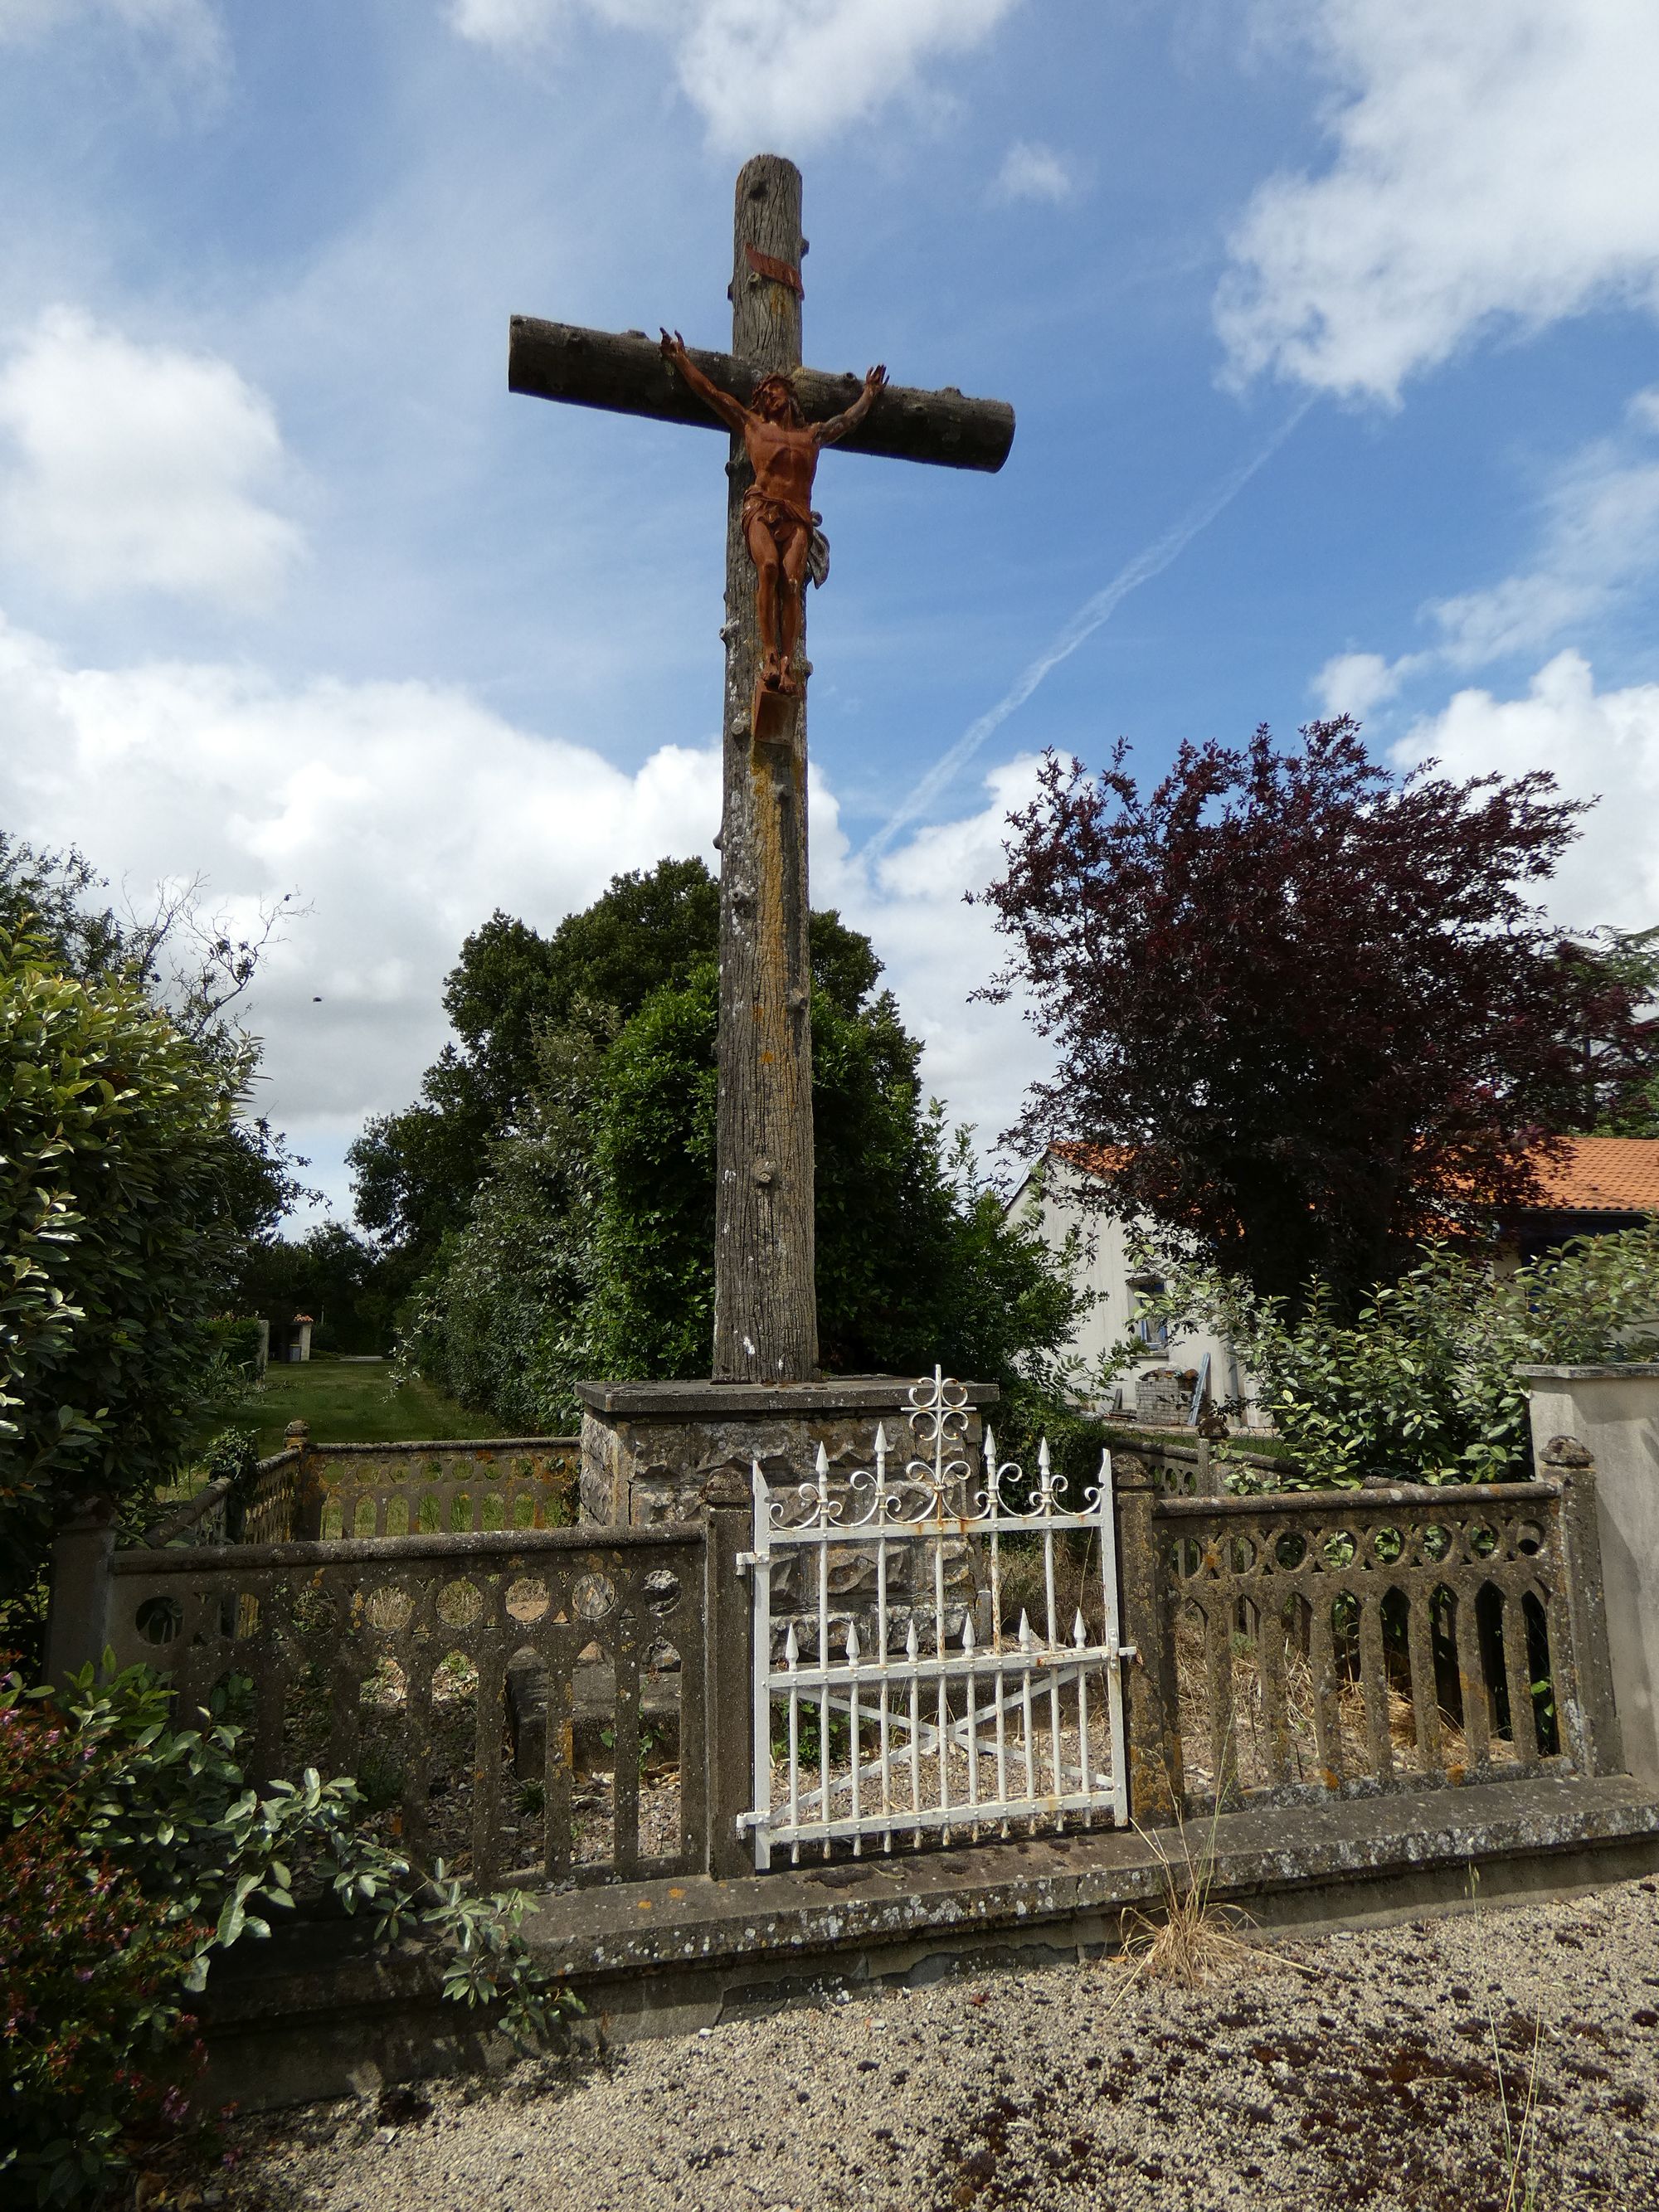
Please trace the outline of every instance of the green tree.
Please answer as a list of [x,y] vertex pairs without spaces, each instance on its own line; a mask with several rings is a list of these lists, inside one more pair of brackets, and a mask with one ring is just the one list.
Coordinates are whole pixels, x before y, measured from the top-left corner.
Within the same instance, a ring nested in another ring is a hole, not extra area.
[[301,1183],[298,1171],[308,1164],[293,1155],[283,1135],[246,1109],[246,1092],[259,1057],[258,1043],[235,1019],[235,1008],[254,978],[263,951],[292,908],[291,894],[263,909],[258,927],[241,935],[207,907],[204,884],[199,878],[163,896],[152,913],[120,917],[103,898],[108,884],[76,848],[52,851],[0,831],[0,933],[31,939],[58,971],[87,982],[124,981],[135,988],[218,1069],[240,1103],[232,1123],[226,1170],[229,1208],[241,1234],[249,1239],[270,1238],[297,1200],[319,1196]]
[[312,1340],[313,1351],[374,1354],[388,1350],[397,1286],[388,1282],[386,1267],[371,1244],[345,1224],[331,1219],[314,1224],[299,1238],[272,1237],[250,1245],[238,1273],[233,1301],[238,1314],[274,1316],[284,1307],[312,1313],[315,1323]]
[[115,975],[129,964],[125,933],[111,907],[98,903],[98,896],[106,886],[90,862],[74,848],[52,852],[0,830],[0,930],[10,936],[30,933],[52,952],[66,972],[88,977]]
[[[417,1364],[465,1401],[484,1405],[514,1426],[562,1426],[574,1416],[574,1382],[586,1376],[689,1376],[707,1371],[712,1329],[718,975],[708,963],[679,986],[659,989],[608,1043],[592,1030],[555,1033],[544,1040],[542,1076],[517,1133],[498,1144],[465,1231],[447,1240],[428,1282],[409,1347]],[[919,1045],[905,1033],[890,994],[869,995],[878,968],[857,939],[812,1005],[820,1324],[824,1365],[832,1371],[921,1371],[939,1358],[956,1372],[1011,1381],[1068,1340],[1080,1300],[1031,1225],[1006,1223],[997,1193],[976,1181],[965,1141],[946,1157],[941,1111],[925,1102],[918,1076]]]
[[[584,1030],[608,1038],[664,986],[680,985],[718,954],[719,887],[700,859],[664,860],[655,869],[617,876],[593,905],[568,917],[549,938],[499,911],[468,937],[445,986],[442,1003],[457,1036],[426,1073],[418,1100],[403,1112],[372,1119],[349,1150],[358,1219],[410,1283],[432,1261],[445,1237],[463,1230],[490,1165],[492,1143],[523,1130],[530,1094],[544,1081],[545,1038]],[[827,910],[810,917],[811,957],[817,984],[849,1012],[861,1002],[881,971],[868,942]]]
[[[1166,776],[1143,790],[1119,746],[1098,775],[1050,754],[1039,767],[1037,797],[1011,817],[1005,874],[984,894],[1013,952],[988,995],[1024,988],[1035,1025],[1056,1043],[1056,1072],[1029,1091],[1018,1134],[1030,1153],[1070,1141],[1111,1152],[1110,1175],[1089,1180],[1086,1200],[1127,1219],[1152,1218],[1176,1252],[1217,1262],[1294,1304],[1316,1274],[1351,1316],[1376,1284],[1407,1267],[1424,1237],[1450,1229],[1479,1238],[1505,1212],[1537,1202],[1553,1141],[1651,1065],[1653,1031],[1605,964],[1572,956],[1534,898],[1577,832],[1584,805],[1562,798],[1547,774],[1451,782],[1425,766],[1399,779],[1368,755],[1356,724],[1346,718],[1308,725],[1297,744],[1281,748],[1264,725],[1243,748],[1183,744]],[[1595,1044],[1589,1076],[1580,1044],[1589,1019]]]
[[574,1415],[568,1379],[598,1370],[590,1348],[589,1316],[595,1277],[594,1217],[599,1182],[595,1157],[605,1042],[588,1027],[547,1033],[542,1043],[543,1077],[526,1103],[520,1133],[495,1145],[465,1227],[445,1237],[409,1309],[400,1346],[402,1358],[466,1405],[490,1410],[512,1431],[529,1434],[563,1429]]
[[1576,1109],[1565,1124],[1576,1133],[1659,1138],[1659,1023],[1650,1012],[1659,1000],[1659,926],[1633,933],[1607,927],[1562,943],[1561,957],[1577,980],[1566,1040],[1577,1071]]
[[246,1164],[234,1132],[240,1074],[185,1036],[130,979],[84,981],[63,974],[40,940],[0,936],[0,1602],[27,1600],[55,1529],[93,1493],[144,1503],[174,1471],[216,1400],[214,1316],[222,1310],[243,1233],[237,1210]]

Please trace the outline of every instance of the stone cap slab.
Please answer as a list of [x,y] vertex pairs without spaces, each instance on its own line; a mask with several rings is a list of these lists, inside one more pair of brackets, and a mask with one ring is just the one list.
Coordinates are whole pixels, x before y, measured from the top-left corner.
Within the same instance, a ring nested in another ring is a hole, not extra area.
[[[808,1382],[780,1384],[696,1379],[651,1382],[581,1382],[575,1386],[577,1396],[591,1412],[615,1416],[671,1419],[824,1415],[908,1409],[915,1376],[841,1376]],[[994,1383],[961,1383],[968,1405],[978,1409],[998,1403],[1000,1390]]]
[[1581,1365],[1521,1365],[1515,1370],[1522,1378],[1544,1380],[1588,1380],[1650,1379],[1659,1376],[1659,1363],[1631,1362]]

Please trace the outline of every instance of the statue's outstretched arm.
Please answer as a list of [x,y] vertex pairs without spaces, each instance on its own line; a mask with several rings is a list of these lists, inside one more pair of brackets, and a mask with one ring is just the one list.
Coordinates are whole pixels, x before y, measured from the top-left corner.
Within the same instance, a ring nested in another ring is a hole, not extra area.
[[736,433],[742,434],[746,417],[742,404],[705,376],[692,362],[678,331],[672,334],[664,328],[659,339],[663,357],[706,405]]
[[884,365],[878,364],[868,370],[860,396],[842,413],[816,427],[817,441],[820,447],[837,443],[858,427],[868,414],[878,394],[885,386],[887,375]]

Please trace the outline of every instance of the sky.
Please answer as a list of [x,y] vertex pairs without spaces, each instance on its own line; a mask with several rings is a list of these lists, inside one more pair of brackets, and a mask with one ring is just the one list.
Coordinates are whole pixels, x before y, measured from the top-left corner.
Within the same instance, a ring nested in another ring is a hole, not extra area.
[[832,453],[817,477],[835,569],[811,604],[813,898],[870,933],[950,1113],[994,1140],[1047,1061],[1018,1009],[974,1003],[1000,944],[963,894],[988,882],[1043,747],[1100,763],[1120,735],[1151,777],[1180,744],[1352,710],[1397,768],[1433,756],[1459,775],[1545,768],[1598,806],[1550,894],[1565,927],[1659,923],[1659,8],[1637,0],[0,0],[0,829],[86,854],[137,911],[192,878],[238,930],[289,898],[247,1012],[266,1048],[258,1102],[313,1162],[313,1180],[349,1215],[345,1149],[366,1116],[406,1104],[447,1034],[439,994],[464,937],[498,907],[549,930],[620,872],[678,854],[716,858],[724,487],[720,438],[508,395],[505,343],[512,313],[727,344],[732,179],[751,153],[787,153],[805,172],[806,359],[1009,400],[1018,420],[1009,463],[990,477]]

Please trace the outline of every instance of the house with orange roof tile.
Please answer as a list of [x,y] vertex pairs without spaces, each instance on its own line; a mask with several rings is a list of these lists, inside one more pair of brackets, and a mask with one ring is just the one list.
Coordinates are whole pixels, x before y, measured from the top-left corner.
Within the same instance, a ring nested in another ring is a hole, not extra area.
[[[1046,1243],[1058,1251],[1073,1225],[1084,1228],[1091,1249],[1083,1278],[1097,1301],[1082,1320],[1069,1350],[1091,1368],[1131,1332],[1138,1333],[1144,1350],[1133,1371],[1112,1389],[1123,1413],[1162,1421],[1185,1419],[1202,1376],[1214,1399],[1251,1399],[1252,1384],[1231,1341],[1202,1332],[1176,1339],[1144,1316],[1146,1300],[1163,1286],[1156,1273],[1133,1261],[1128,1248],[1132,1232],[1152,1228],[1084,1212],[1076,1195],[1080,1178],[1109,1176],[1115,1156],[1109,1148],[1057,1146],[1030,1170],[1008,1204],[1010,1214],[1034,1204]],[[1626,1230],[1659,1214],[1659,1139],[1589,1137],[1569,1139],[1564,1154],[1540,1163],[1540,1202],[1501,1218],[1503,1261],[1518,1265],[1577,1237]]]
[[1540,1163],[1539,1173],[1546,1194],[1539,1206],[1513,1213],[1502,1224],[1518,1260],[1527,1261],[1574,1237],[1631,1228],[1659,1213],[1659,1139],[1588,1137],[1568,1139],[1570,1149],[1561,1159]]

